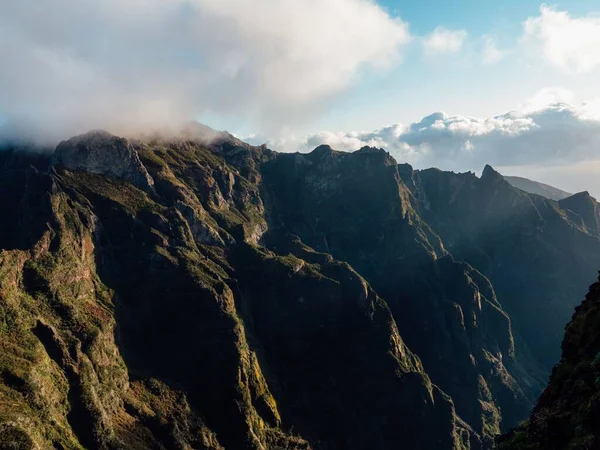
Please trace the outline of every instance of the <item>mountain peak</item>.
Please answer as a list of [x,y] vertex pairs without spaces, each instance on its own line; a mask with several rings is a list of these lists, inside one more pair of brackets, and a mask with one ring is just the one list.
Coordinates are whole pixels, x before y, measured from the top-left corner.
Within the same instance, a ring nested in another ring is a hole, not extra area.
[[576,207],[589,206],[596,207],[596,200],[592,197],[588,191],[583,191],[574,194],[561,200],[560,199],[560,203],[570,209],[579,209]]
[[217,139],[228,139],[231,135],[225,131],[219,131],[205,125],[201,123],[196,121],[192,121],[187,123],[180,132],[181,136],[190,139],[197,139],[201,141],[209,141]]
[[153,190],[154,182],[141,161],[137,152],[127,139],[115,136],[103,130],[94,130],[82,135],[76,136],[66,141],[61,142],[57,147],[53,157],[52,164],[57,167],[61,167],[75,171],[84,171],[89,173],[105,175],[127,181],[142,190],[149,191]]
[[491,180],[493,181],[501,179],[504,180],[503,176],[498,172],[491,166],[488,164],[486,164],[482,173],[481,179],[484,180]]
[[363,154],[366,153],[383,154],[387,154],[387,153],[384,149],[380,148],[367,146],[363,146],[363,147],[356,151],[354,152]]
[[363,147],[353,153],[353,154],[362,156],[366,155],[374,161],[381,162],[383,165],[388,166],[392,165],[397,167],[397,161],[391,156],[389,152],[382,148],[373,147],[369,146],[363,146]]
[[580,216],[587,231],[595,235],[600,235],[600,209],[596,200],[590,195],[588,191],[582,191],[559,201],[559,204],[564,208],[574,212]]
[[79,142],[84,141],[90,141],[94,140],[99,141],[115,139],[123,139],[116,136],[103,129],[94,129],[83,134],[72,137],[69,141],[75,142],[75,141]]
[[333,150],[331,146],[327,144],[322,144],[318,146],[311,152],[309,153],[319,154],[332,152]]
[[314,159],[314,158],[318,158],[318,159],[333,155],[335,152],[330,145],[324,144],[317,146],[313,151],[312,150],[309,154],[310,157]]
[[577,193],[576,193],[571,196],[571,197],[582,198],[591,198],[589,191],[582,191]]

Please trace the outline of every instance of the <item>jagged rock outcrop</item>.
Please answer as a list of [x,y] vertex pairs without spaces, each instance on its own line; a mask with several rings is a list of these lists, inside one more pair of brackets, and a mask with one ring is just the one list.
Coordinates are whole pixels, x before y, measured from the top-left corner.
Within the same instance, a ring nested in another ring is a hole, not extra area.
[[[567,207],[515,190],[489,166],[482,176],[418,170],[397,163],[385,150],[366,147],[350,155],[322,145],[310,154],[278,154],[264,147],[252,147],[223,132],[205,139],[206,129],[193,130],[179,138],[154,137],[129,141],[98,131],[62,142],[52,157],[10,149],[0,154],[0,251],[0,446],[15,445],[25,448],[174,449],[313,449],[386,450],[399,448],[475,450],[491,448],[494,436],[527,416],[545,373],[535,363],[544,350],[531,344],[523,322],[563,295],[571,295],[587,264],[593,261],[597,236],[590,234],[589,218],[577,203]],[[546,275],[531,273],[526,251],[533,251]],[[568,260],[571,284],[554,271]],[[540,333],[554,332],[554,321],[543,319]],[[546,283],[535,292],[527,280]]]
[[589,233],[600,237],[600,207],[595,199],[586,191],[585,191],[563,199],[559,201],[560,206],[569,213],[574,213],[575,216],[571,215],[571,220],[581,226],[582,229]]
[[534,354],[527,360],[538,359],[548,372],[558,359],[563,326],[569,319],[577,297],[584,295],[583,289],[594,277],[595,267],[600,267],[600,241],[594,227],[595,202],[591,197],[578,195],[574,199],[557,202],[516,189],[491,167],[486,166],[480,179],[472,173],[443,172],[436,169],[414,171],[404,168],[403,175],[414,186],[412,192],[418,212],[431,228],[440,236],[446,247],[456,259],[466,261],[490,279],[500,303],[510,317],[513,328]]
[[567,327],[562,346],[562,358],[554,368],[548,386],[538,401],[529,419],[515,429],[498,440],[498,449],[503,450],[560,450],[564,449],[589,450],[600,448],[600,361],[600,281],[591,286],[583,303],[576,308],[574,316]]
[[124,138],[117,137],[103,131],[93,131],[84,135],[78,136],[62,142],[57,146],[53,159],[53,165],[70,170],[81,171],[113,177],[124,180],[145,191],[152,191],[154,182],[141,162],[137,153],[130,143]]
[[329,146],[320,146],[308,155],[281,154],[263,165],[264,191],[270,202],[270,230],[266,242],[277,241],[277,235],[293,234],[312,247],[349,263],[368,280],[389,305],[403,337],[422,359],[425,369],[435,383],[453,398],[459,415],[489,444],[501,427],[510,427],[525,415],[541,387],[541,381],[517,367],[511,325],[487,278],[469,265],[456,261],[449,255],[440,239],[421,218],[414,207],[411,192],[401,178],[396,161],[383,150],[365,148],[351,154],[332,150]]
[[[260,164],[273,157],[267,150],[219,142],[213,151],[196,141],[136,142],[133,147],[156,184],[150,197],[118,173],[97,173],[97,166],[55,164],[51,171],[28,169],[29,159],[15,160],[0,178],[2,186],[18,186],[16,204],[22,205],[11,218],[28,227],[15,227],[2,243],[0,257],[0,447],[35,448],[168,449],[172,448],[227,449],[389,449],[398,447],[457,449],[482,447],[477,433],[457,416],[452,399],[431,382],[418,357],[405,345],[388,305],[352,267],[296,241],[288,241],[285,253],[259,245],[257,230],[266,230],[268,211],[260,191]],[[103,152],[93,135],[79,142],[78,152]]]

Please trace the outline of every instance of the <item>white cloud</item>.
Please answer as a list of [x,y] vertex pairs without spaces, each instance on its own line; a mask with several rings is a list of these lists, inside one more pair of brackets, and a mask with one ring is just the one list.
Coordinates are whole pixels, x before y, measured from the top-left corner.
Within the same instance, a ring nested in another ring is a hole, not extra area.
[[550,64],[568,72],[590,72],[600,66],[600,16],[594,16],[572,17],[568,12],[560,11],[548,6],[544,5],[540,8],[540,16],[529,18],[523,24],[524,31],[522,40],[524,44],[532,46],[536,51],[540,51],[546,61]]
[[68,132],[95,127],[111,127],[146,126],[191,119],[204,112],[256,118],[263,123],[283,123],[309,115],[325,101],[349,88],[361,68],[380,69],[398,62],[401,48],[410,40],[408,26],[399,19],[392,18],[372,0],[172,0],[2,0],[0,4],[0,59],[4,68],[0,74],[0,110],[6,115],[31,117],[50,126],[61,126]]
[[518,111],[527,114],[546,109],[548,105],[564,103],[565,104],[573,103],[575,98],[573,92],[567,89],[557,87],[552,88],[545,88],[541,90],[518,107]]
[[433,32],[423,38],[423,44],[426,56],[432,56],[445,53],[455,53],[460,51],[467,36],[467,32],[464,30],[453,30],[442,27],[436,27]]
[[323,132],[312,135],[296,146],[301,151],[309,151],[321,144],[328,144],[337,150],[351,151],[367,146],[385,148],[400,162],[408,162],[420,168],[435,166],[447,170],[478,170],[486,164],[502,166],[520,166],[537,165],[548,166],[600,159],[600,121],[596,101],[577,106],[570,104],[557,102],[541,104],[542,99],[566,98],[567,92],[556,89],[544,91],[525,103],[523,107],[505,114],[488,118],[478,118],[466,116],[450,116],[440,111],[408,126],[397,124],[369,132]]
[[482,39],[483,43],[482,56],[482,61],[484,65],[493,65],[498,63],[506,57],[511,52],[508,50],[500,49],[497,45],[495,39],[489,36],[483,36]]
[[582,116],[590,120],[595,120],[600,121],[600,98],[595,100],[589,101],[582,104],[581,108],[581,112]]

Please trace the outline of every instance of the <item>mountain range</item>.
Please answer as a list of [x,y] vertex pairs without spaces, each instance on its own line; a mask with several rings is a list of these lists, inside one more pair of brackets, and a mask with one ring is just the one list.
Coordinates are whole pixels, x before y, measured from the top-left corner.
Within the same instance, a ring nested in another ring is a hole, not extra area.
[[[554,428],[551,417],[565,417],[556,382],[583,398],[590,392],[580,386],[578,375],[594,378],[598,342],[593,331],[596,286],[569,326],[560,356],[564,328],[600,267],[600,214],[597,201],[585,192],[555,200],[516,188],[489,165],[481,174],[444,172],[437,169],[418,170],[394,160],[385,150],[367,147],[348,154],[323,145],[306,154],[279,153],[200,128],[175,138],[124,139],[99,130],[62,142],[50,152],[32,152],[28,147],[6,144],[0,154],[0,326],[0,448],[36,449],[491,449],[498,434],[505,448],[548,448],[538,435],[552,428],[567,443],[574,429],[592,446],[595,405],[583,410],[563,428]],[[552,371],[551,386],[541,394]],[[533,419],[523,423],[534,406]]]
[[572,194],[561,190],[552,186],[542,183],[525,178],[514,176],[504,176],[505,180],[515,187],[529,193],[540,195],[549,199],[559,201],[571,196]]

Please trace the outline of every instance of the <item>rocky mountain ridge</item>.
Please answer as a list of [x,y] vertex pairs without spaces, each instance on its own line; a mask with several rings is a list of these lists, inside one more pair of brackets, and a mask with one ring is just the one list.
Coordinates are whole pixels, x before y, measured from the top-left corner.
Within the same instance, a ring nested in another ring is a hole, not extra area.
[[558,201],[574,195],[570,193],[546,184],[525,178],[516,176],[508,176],[504,175],[504,177],[512,186],[532,194],[540,195],[549,199]]
[[503,177],[490,166],[486,166],[480,179],[471,173],[459,174],[431,169],[420,171],[404,171],[413,187],[413,193],[420,215],[440,237],[454,257],[469,263],[489,278],[504,309],[511,318],[514,330],[520,335],[547,370],[551,369],[558,359],[564,324],[569,320],[577,298],[584,297],[584,290],[600,263],[597,234],[595,226],[597,202],[585,192],[557,202],[513,188]]
[[[263,183],[278,217],[271,217],[270,234],[287,233],[299,236],[307,245],[348,262],[365,277],[389,305],[402,335],[423,361],[425,369],[435,383],[453,398],[459,415],[479,433],[490,438],[503,427],[511,426],[510,416],[518,417],[528,410],[543,382],[543,373],[523,369],[516,356],[510,320],[498,302],[494,290],[485,276],[468,264],[456,261],[448,253],[442,242],[417,212],[409,190],[400,177],[397,164],[386,152],[373,149],[363,149],[351,154],[331,151],[328,147],[320,147],[308,155],[280,155],[263,166]],[[506,411],[503,425],[500,410]]]
[[[403,445],[409,448],[490,449],[495,436],[526,417],[545,381],[552,359],[526,333],[527,314],[551,304],[567,312],[580,287],[564,281],[571,273],[536,274],[534,279],[548,284],[540,294],[525,286],[519,265],[505,275],[490,262],[513,265],[524,255],[508,245],[531,236],[540,271],[559,266],[581,271],[584,279],[600,248],[587,200],[558,204],[513,189],[490,166],[479,179],[473,175],[414,170],[398,163],[385,151],[366,147],[350,155],[322,145],[309,154],[279,154],[220,133],[209,140],[196,138],[125,140],[99,131],[62,142],[52,158],[9,148],[0,153],[0,203],[9,213],[0,220],[0,364],[0,443],[12,442],[20,448],[154,448],[391,449]],[[563,323],[542,317],[539,333],[559,334]],[[588,247],[582,253],[558,244],[567,237],[571,245]]]
[[144,191],[151,191],[155,183],[141,162],[138,154],[126,139],[113,136],[103,131],[93,131],[85,135],[74,137],[66,141],[61,142],[57,147],[53,155],[52,162],[53,167],[62,168],[73,171],[84,171],[89,173],[102,175],[123,180]]

